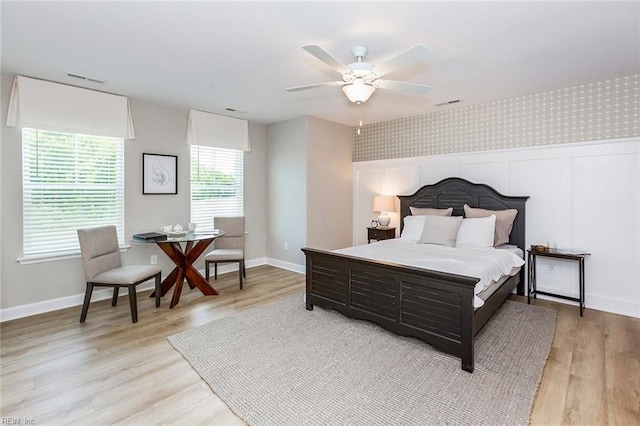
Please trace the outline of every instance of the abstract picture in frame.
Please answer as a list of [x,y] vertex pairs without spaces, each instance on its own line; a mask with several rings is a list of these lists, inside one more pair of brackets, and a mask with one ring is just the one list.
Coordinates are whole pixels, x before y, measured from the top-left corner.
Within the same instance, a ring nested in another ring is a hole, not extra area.
[[172,155],[143,153],[143,194],[177,194],[177,155]]

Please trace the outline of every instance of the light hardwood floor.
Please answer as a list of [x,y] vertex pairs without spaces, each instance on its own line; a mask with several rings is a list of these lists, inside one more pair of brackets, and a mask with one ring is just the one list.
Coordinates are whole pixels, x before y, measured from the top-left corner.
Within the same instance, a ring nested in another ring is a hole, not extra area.
[[[215,395],[166,340],[168,336],[304,289],[304,276],[269,266],[248,269],[244,290],[239,291],[236,273],[222,275],[214,285],[220,292],[220,296],[206,297],[185,285],[179,305],[170,311],[167,296],[158,309],[146,292],[139,295],[139,323],[131,324],[127,295],[122,296],[114,309],[107,300],[91,303],[86,323],[79,324],[80,306],[4,323],[1,327],[1,417],[19,418],[24,425],[31,419],[37,424],[222,424],[244,424]],[[533,408],[531,423],[535,425],[640,425],[640,320],[587,309],[583,318],[579,317],[577,307],[539,300],[537,304],[558,310],[558,320],[553,346]],[[514,300],[527,302],[524,298],[513,296]]]

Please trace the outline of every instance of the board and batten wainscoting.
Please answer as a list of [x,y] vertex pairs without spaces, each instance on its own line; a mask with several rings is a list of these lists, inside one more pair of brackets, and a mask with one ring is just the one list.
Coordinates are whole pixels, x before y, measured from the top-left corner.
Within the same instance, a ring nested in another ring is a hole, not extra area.
[[[559,248],[569,248],[587,251],[592,254],[586,262],[586,309],[590,308],[640,318],[640,137],[632,138],[509,149],[354,162],[354,203],[353,244],[367,244],[366,230],[375,214],[372,210],[374,195],[410,195],[423,185],[435,183],[447,177],[458,176],[477,183],[488,184],[506,195],[528,195],[526,237],[527,247],[533,244],[554,244]],[[538,259],[538,289],[577,297],[579,293],[578,284],[578,270],[575,263],[554,259]],[[391,225],[400,230],[398,213],[390,213]]]

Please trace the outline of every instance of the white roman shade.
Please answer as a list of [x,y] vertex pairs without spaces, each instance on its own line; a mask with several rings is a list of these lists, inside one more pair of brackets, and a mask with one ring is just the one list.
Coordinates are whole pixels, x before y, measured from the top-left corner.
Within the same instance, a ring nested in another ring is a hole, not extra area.
[[130,110],[129,101],[127,97],[41,80],[29,78],[22,76],[16,76],[13,86],[8,110],[7,125],[13,127],[44,129],[57,131],[99,136],[115,137],[125,139],[135,139],[135,135]]
[[187,144],[192,145],[198,145],[226,149],[231,149],[243,151],[250,151],[250,147],[248,125],[249,121],[200,111],[190,109],[187,130]]

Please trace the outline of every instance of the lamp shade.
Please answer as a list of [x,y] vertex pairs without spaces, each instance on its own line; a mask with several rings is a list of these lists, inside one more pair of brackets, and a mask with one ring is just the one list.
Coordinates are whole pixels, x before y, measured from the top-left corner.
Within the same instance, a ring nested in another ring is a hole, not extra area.
[[376,212],[395,212],[395,196],[384,196],[380,195],[374,197],[373,211]]
[[343,91],[351,102],[358,104],[360,104],[368,100],[369,98],[375,90],[373,86],[365,84],[364,80],[361,78],[356,78],[351,85],[349,84],[342,87]]

